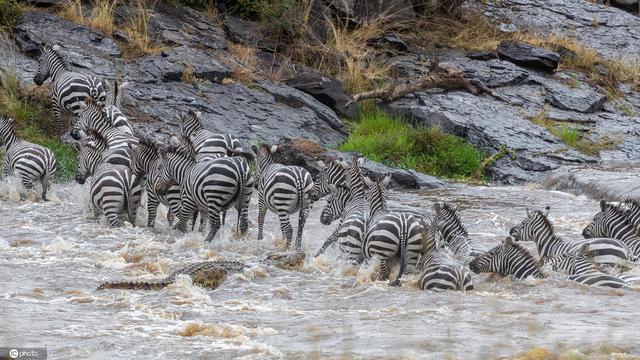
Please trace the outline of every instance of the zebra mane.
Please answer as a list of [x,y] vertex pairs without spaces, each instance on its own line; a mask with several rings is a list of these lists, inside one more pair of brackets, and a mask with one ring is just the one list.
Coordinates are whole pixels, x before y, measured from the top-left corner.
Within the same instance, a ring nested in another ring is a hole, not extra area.
[[461,231],[463,235],[468,236],[468,232],[465,225],[462,223],[455,207],[451,204],[445,201],[442,205],[442,209],[448,213],[450,218],[455,224],[457,228]]
[[520,243],[515,241],[511,241],[511,246],[515,248],[518,252],[521,255],[526,258],[531,260],[535,263],[537,267],[540,267],[540,260],[533,254]]
[[159,150],[157,145],[153,140],[146,138],[142,138],[140,139],[139,140],[139,146],[150,151],[152,154],[157,155],[159,154]]
[[15,126],[15,122],[13,118],[8,117],[1,115],[0,116],[0,123],[5,123],[9,125],[7,127],[13,136],[16,132]]
[[54,55],[54,57],[62,63],[65,70],[70,70],[71,68],[65,57],[56,50],[51,45],[47,45],[45,52],[46,51],[47,51]]
[[634,199],[629,199],[629,198],[624,201],[624,202],[627,206],[632,207],[640,208],[640,203],[639,201]]
[[185,146],[181,144],[175,145],[177,144],[172,144],[168,147],[167,152],[167,154],[175,154],[184,158],[193,160],[194,158],[189,150],[185,148]]

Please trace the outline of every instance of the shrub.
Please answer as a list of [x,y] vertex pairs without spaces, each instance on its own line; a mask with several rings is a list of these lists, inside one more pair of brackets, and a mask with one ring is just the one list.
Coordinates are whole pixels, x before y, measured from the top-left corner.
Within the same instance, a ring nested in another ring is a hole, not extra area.
[[374,109],[369,109],[360,113],[357,120],[353,125],[352,133],[345,143],[340,146],[339,150],[359,152],[368,158],[391,166],[414,169],[427,174],[454,179],[470,179],[477,171],[484,157],[483,153],[460,138],[443,132],[440,128],[413,127],[397,117],[393,117],[384,112]]
[[0,31],[6,31],[11,30],[20,20],[22,16],[22,9],[16,0],[0,0]]

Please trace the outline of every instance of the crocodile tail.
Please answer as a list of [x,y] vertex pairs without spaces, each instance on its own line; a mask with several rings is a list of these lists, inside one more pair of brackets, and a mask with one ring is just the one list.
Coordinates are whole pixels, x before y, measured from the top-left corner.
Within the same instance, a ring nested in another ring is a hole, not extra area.
[[106,282],[98,286],[97,290],[115,289],[132,290],[159,290],[165,287],[170,283],[166,282],[143,282],[145,281],[137,282],[128,282]]

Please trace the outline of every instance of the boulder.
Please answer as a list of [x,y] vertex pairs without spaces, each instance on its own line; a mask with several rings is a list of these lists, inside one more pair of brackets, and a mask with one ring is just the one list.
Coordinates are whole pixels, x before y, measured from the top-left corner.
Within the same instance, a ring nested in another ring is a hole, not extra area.
[[628,199],[640,200],[640,186],[637,180],[640,175],[637,170],[637,163],[634,168],[631,163],[624,166],[618,166],[602,169],[597,169],[585,167],[574,168],[551,177],[544,182],[545,187],[549,189],[564,191],[573,193],[577,195],[585,195],[598,200],[603,199],[609,201],[622,201]]
[[342,81],[329,77],[314,71],[305,71],[297,74],[293,77],[286,81],[287,85],[309,94],[319,101],[345,117],[352,117],[356,114],[353,108],[347,108],[346,105],[350,98],[342,91]]
[[230,39],[234,42],[249,46],[253,46],[266,51],[272,52],[277,50],[279,45],[277,37],[273,33],[272,26],[266,23],[257,22],[241,19],[233,15],[227,14],[224,19],[224,25]]
[[408,21],[415,20],[416,15],[413,9],[413,3],[409,0],[388,0],[384,1],[376,0],[321,0],[326,4],[333,7],[338,16],[346,17],[358,23],[375,18],[383,14],[396,21]]
[[497,48],[497,55],[501,58],[522,66],[550,72],[556,70],[557,68],[560,57],[557,53],[541,48],[537,48],[525,43],[514,41],[502,41]]
[[136,67],[143,76],[132,75],[137,81],[148,83],[174,81],[181,81],[185,71],[191,71],[192,75],[200,79],[204,79],[213,82],[218,82],[231,75],[231,70],[219,63],[216,56],[216,53],[208,49],[181,46],[162,51],[161,53],[145,57],[136,61]]
[[561,83],[556,82],[541,78],[536,78],[536,81],[542,84],[547,91],[546,99],[550,104],[559,109],[564,110],[573,111],[581,113],[592,113],[600,111],[607,99],[605,95],[599,93],[597,89],[583,83],[579,83],[578,87],[571,88]]
[[397,33],[393,32],[389,32],[384,34],[378,39],[371,41],[369,45],[375,46],[381,48],[385,48],[400,52],[405,52],[409,50],[407,43],[403,41],[401,37]]

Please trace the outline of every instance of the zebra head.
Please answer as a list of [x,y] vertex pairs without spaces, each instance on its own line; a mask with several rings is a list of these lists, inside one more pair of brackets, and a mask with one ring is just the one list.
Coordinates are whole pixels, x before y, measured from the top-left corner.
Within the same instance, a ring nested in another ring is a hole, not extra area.
[[326,204],[321,213],[320,222],[324,225],[328,225],[335,220],[343,216],[344,211],[345,207],[349,200],[351,194],[350,189],[345,186],[336,186],[332,184],[328,186],[331,190],[329,197]]
[[531,211],[529,208],[526,208],[526,213],[527,217],[518,225],[511,228],[509,234],[516,241],[536,241],[540,232],[549,231],[553,232],[552,226],[547,217],[550,211],[550,207],[546,206],[544,210]]
[[582,234],[585,238],[608,237],[618,238],[619,240],[618,234],[623,233],[634,232],[633,226],[627,221],[628,212],[619,205],[611,204],[601,199],[600,204],[601,211],[596,214],[591,221],[583,230]]
[[589,253],[589,244],[583,244],[576,252],[570,252],[559,255],[544,257],[540,260],[543,267],[549,267],[552,271],[556,271],[571,274],[575,274],[581,271],[588,270],[596,270],[597,267],[592,259],[593,253]]
[[101,132],[108,124],[105,113],[102,112],[103,108],[99,106],[93,97],[87,97],[79,103],[81,112],[74,123],[70,132],[70,135],[73,139],[78,140],[85,136],[90,128],[94,128]]
[[68,69],[65,59],[56,51],[59,50],[59,45],[52,46],[48,44],[44,44],[40,46],[40,53],[38,69],[33,79],[34,83],[39,86],[43,84],[48,79],[53,76],[55,70],[58,68]]
[[278,145],[274,145],[270,146],[268,144],[262,143],[259,147],[252,144],[252,150],[256,156],[256,177],[259,179],[266,168],[275,162],[273,158],[273,154],[278,150]]
[[84,141],[80,149],[77,160],[76,173],[75,179],[77,183],[84,184],[87,178],[91,176],[94,172],[97,164],[102,160],[102,153],[103,149],[100,149],[100,143],[95,141],[90,135]]
[[90,83],[89,95],[94,98],[97,104],[103,108],[106,104],[107,98],[107,94],[105,86],[103,81],[97,78],[88,75],[88,79]]
[[134,150],[132,158],[132,170],[136,176],[140,177],[144,175],[148,175],[148,173],[153,165],[159,157],[159,154],[157,146],[152,140],[148,139],[141,139],[138,147]]
[[156,192],[161,195],[165,195],[170,187],[173,185],[181,183],[187,171],[195,162],[195,156],[183,137],[182,141],[178,145],[172,144],[168,149],[165,155],[164,168],[159,179],[156,183],[155,188]]
[[122,90],[129,85],[129,82],[125,82],[119,83],[117,79],[114,79],[113,85],[106,81],[103,82],[105,89],[106,95],[105,106],[115,106],[119,108],[121,107],[121,98]]
[[510,237],[506,237],[502,244],[495,247],[484,254],[477,257],[469,263],[469,268],[475,273],[499,273],[503,275],[513,275],[519,279],[524,279],[531,275],[538,277],[544,277],[539,267],[539,261],[534,258],[527,250],[517,243]]
[[345,186],[346,182],[346,174],[347,176],[346,167],[342,165],[345,164],[342,159],[328,158],[323,161],[321,160],[317,161],[317,166],[321,169],[314,181],[314,191],[315,201],[331,193],[329,185],[333,185],[337,187]]
[[192,136],[196,131],[203,129],[201,122],[201,112],[197,111],[189,110],[188,112],[180,115],[181,127],[181,135],[188,137]]

